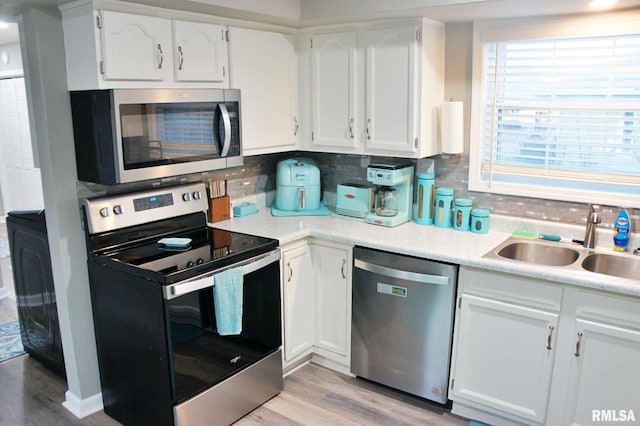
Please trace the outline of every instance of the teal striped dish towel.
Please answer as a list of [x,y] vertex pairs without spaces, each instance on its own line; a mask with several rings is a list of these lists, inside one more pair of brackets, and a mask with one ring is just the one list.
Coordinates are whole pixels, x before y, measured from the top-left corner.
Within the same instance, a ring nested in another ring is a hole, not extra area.
[[217,327],[217,331],[219,335],[236,335],[241,333],[242,329],[243,301],[243,267],[237,267],[226,270],[214,275],[214,304]]

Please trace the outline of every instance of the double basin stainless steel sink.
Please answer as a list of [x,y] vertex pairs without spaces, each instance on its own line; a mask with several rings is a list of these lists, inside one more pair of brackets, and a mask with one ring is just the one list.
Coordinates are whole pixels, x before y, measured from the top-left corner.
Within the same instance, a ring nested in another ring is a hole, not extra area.
[[590,251],[576,244],[521,239],[512,237],[507,240],[483,256],[483,258],[516,261],[536,265],[569,268],[576,270],[582,270],[594,273],[634,280],[640,282],[640,257],[625,253],[607,253]]

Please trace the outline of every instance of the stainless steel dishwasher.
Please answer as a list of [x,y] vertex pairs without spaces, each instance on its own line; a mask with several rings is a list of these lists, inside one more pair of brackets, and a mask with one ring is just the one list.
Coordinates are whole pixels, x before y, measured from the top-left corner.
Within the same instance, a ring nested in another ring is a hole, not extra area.
[[446,403],[452,341],[452,331],[458,266],[424,259],[359,247],[354,247],[352,329],[351,372],[357,376],[441,403]]

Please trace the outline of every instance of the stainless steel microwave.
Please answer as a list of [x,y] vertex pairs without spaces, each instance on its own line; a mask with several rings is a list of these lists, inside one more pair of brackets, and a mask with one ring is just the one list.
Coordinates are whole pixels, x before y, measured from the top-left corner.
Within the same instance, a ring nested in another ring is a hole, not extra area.
[[241,134],[240,103],[240,91],[236,89],[112,89],[106,90],[70,91],[78,180],[108,185],[168,177],[243,165]]

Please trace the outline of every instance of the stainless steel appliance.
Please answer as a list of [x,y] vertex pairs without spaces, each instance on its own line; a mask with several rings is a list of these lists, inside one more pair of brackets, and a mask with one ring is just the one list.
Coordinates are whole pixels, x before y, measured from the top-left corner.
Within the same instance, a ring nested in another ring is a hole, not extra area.
[[[209,228],[206,221],[207,202],[204,183],[197,183],[87,200],[84,204],[88,234],[88,263],[93,316],[105,413],[126,425],[229,425],[282,390],[281,332],[280,257],[277,240]],[[241,301],[242,311],[240,334],[222,333],[214,285],[219,288],[218,274],[231,270],[240,273],[242,278]]]
[[108,185],[194,173],[243,165],[241,138],[240,90],[232,89],[115,89],[109,90],[70,91],[78,176],[80,180]]
[[360,247],[354,247],[351,370],[352,374],[441,403],[446,403],[451,351],[455,296],[458,266]]
[[372,164],[367,168],[367,180],[372,183],[378,186],[376,195],[374,212],[367,215],[364,221],[373,224],[393,227],[411,220],[413,209],[413,187],[414,167],[408,164],[398,165]]

